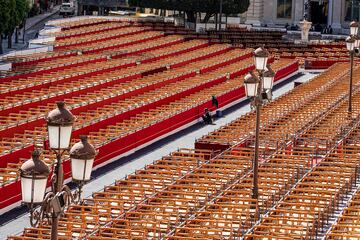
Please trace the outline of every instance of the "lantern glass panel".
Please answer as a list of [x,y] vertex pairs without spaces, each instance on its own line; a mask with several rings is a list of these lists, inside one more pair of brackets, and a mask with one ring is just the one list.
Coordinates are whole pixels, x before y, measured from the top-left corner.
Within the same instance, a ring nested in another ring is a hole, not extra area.
[[[94,159],[86,160],[82,159],[78,159],[72,158],[71,161],[72,175],[73,180],[86,181],[90,180]],[[84,168],[85,170],[85,175],[84,172]]]
[[25,177],[21,177],[21,179],[22,201],[26,203],[32,203],[30,202],[36,203],[40,203],[43,201],[46,189],[47,179],[48,178],[38,179],[34,179]]
[[350,27],[350,34],[353,35],[357,35],[358,33],[358,27]]
[[273,85],[274,77],[264,77],[263,80],[263,88],[266,89],[272,89]]
[[256,69],[260,71],[264,71],[266,68],[267,63],[268,59],[268,57],[255,57],[255,65]]
[[258,87],[259,83],[246,83],[245,86],[246,93],[248,97],[255,97],[257,94]]
[[[72,130],[72,126],[53,126],[49,125],[48,127],[49,143],[51,149],[65,149],[69,148]],[[59,143],[59,139],[60,141],[60,146]],[[60,136],[60,140],[59,138]]]
[[355,42],[354,48],[359,48],[360,44],[360,39],[356,39]]
[[354,49],[354,43],[352,42],[346,42],[346,46],[348,51],[353,51]]

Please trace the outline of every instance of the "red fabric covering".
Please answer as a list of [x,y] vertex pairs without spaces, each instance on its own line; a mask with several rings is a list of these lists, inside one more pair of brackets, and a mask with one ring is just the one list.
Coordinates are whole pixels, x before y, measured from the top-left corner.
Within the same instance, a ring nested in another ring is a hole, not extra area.
[[343,62],[345,61],[329,60],[306,60],[305,63],[305,69],[326,69],[328,68],[334,64],[338,62]]

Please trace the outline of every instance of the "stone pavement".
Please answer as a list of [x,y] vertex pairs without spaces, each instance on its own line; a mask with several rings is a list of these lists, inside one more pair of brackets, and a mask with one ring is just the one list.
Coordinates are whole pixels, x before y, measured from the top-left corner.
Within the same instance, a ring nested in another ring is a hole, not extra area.
[[[43,28],[42,27],[42,26],[37,27],[40,29],[37,29],[36,25],[37,25],[44,22],[58,13],[60,8],[60,5],[56,5],[53,9],[49,11],[35,16],[27,19],[26,22],[25,28],[26,32],[33,29],[33,27],[35,32],[36,32]],[[16,50],[20,50],[26,48],[27,46],[27,42],[34,37],[35,34],[28,34],[26,33],[25,39],[25,43],[22,42],[23,36],[23,28],[18,31],[20,32],[19,39],[19,43],[15,43],[14,41],[15,37],[15,33],[13,36],[13,41],[12,48],[7,48],[7,39],[3,39],[2,43],[4,52],[5,54],[12,51]]]

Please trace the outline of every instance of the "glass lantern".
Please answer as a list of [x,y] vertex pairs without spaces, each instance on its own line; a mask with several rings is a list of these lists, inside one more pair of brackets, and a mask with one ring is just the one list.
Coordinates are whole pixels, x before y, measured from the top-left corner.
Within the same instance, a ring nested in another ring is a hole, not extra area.
[[262,47],[258,47],[254,52],[254,54],[255,66],[258,71],[264,71],[266,68],[267,63],[269,55],[268,51]]
[[74,121],[75,118],[69,110],[65,108],[65,102],[57,102],[57,107],[59,108],[53,110],[47,114],[46,119],[48,131],[49,143],[50,149],[57,150],[68,149],[70,144],[71,135]]
[[245,88],[247,97],[254,97],[257,95],[260,82],[259,78],[251,72],[245,76],[244,81]]
[[345,41],[346,43],[347,50],[351,52],[352,51],[354,50],[355,46],[355,42],[354,38],[350,37],[347,37]]
[[72,172],[72,176],[73,180],[79,181],[81,182],[85,182],[90,180],[92,169],[95,157],[97,153],[94,147],[88,142],[87,137],[88,136],[80,136],[81,141],[80,141],[73,146],[70,151],[71,164]]
[[270,65],[267,65],[266,69],[263,75],[263,89],[267,90],[272,89],[275,75],[275,73],[271,67]]
[[20,169],[21,186],[22,194],[22,202],[31,204],[35,203],[41,203],[43,200],[46,191],[47,181],[50,171],[49,167],[45,163],[39,159],[40,154],[37,150],[32,153],[32,158],[23,163]]

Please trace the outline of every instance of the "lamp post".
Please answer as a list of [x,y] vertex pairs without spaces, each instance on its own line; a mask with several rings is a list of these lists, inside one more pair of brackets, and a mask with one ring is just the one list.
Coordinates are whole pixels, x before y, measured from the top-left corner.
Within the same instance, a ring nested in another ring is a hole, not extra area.
[[[49,168],[44,162],[40,160],[40,152],[36,149],[32,154],[32,159],[28,160],[21,166],[20,171],[22,194],[22,201],[27,204],[30,209],[30,222],[32,226],[36,226],[46,220],[51,223],[51,239],[56,240],[58,235],[58,225],[59,217],[64,211],[65,207],[72,203],[81,201],[81,190],[84,183],[90,179],[93,164],[96,153],[95,148],[87,142],[87,136],[80,136],[81,141],[77,143],[71,148],[70,153],[72,172],[72,177],[78,184],[78,190],[71,194],[69,187],[63,184],[63,174],[62,157],[69,149],[72,130],[75,118],[70,111],[66,109],[64,102],[57,102],[57,108],[48,113],[46,117],[49,143],[49,147],[56,154],[56,160],[53,169],[53,174],[51,178],[51,185],[52,189],[45,195],[46,187],[49,174]],[[40,208],[36,207],[40,204]]]
[[350,70],[349,89],[349,98],[348,113],[352,113],[352,91],[353,73],[353,68],[354,54],[358,51],[360,43],[360,40],[358,36],[357,37],[359,27],[359,23],[354,21],[350,23],[350,35],[346,40],[346,46],[350,56]]
[[252,98],[252,106],[255,107],[256,113],[255,143],[254,155],[253,164],[253,182],[252,197],[256,202],[256,211],[255,215],[258,220],[260,215],[258,208],[258,169],[259,147],[259,137],[260,119],[260,115],[261,107],[265,101],[271,101],[271,90],[273,85],[274,77],[275,73],[267,63],[269,54],[267,50],[261,47],[256,49],[254,53],[255,67],[258,72],[259,76],[258,78],[251,70],[245,77],[244,83],[247,97]]

